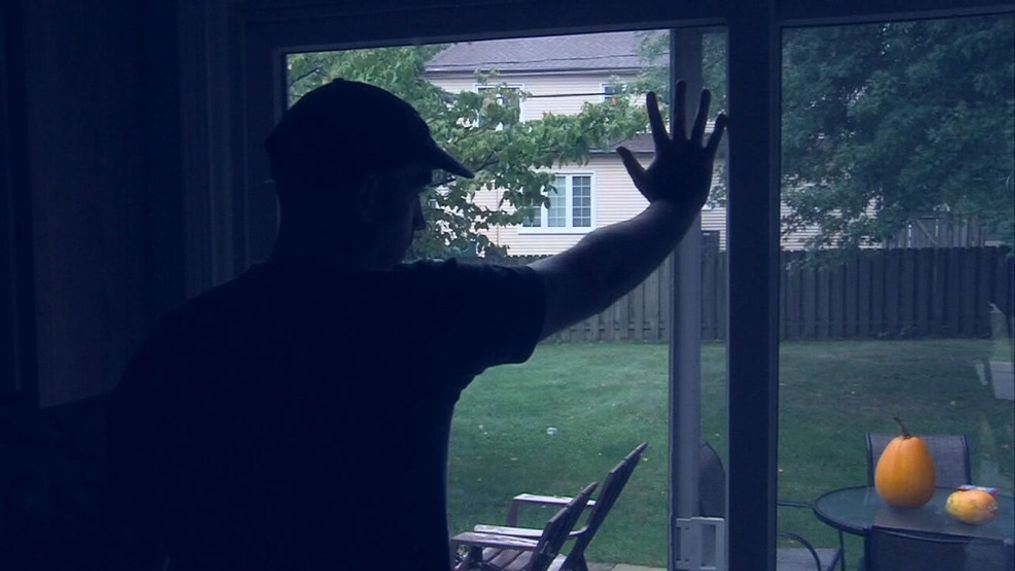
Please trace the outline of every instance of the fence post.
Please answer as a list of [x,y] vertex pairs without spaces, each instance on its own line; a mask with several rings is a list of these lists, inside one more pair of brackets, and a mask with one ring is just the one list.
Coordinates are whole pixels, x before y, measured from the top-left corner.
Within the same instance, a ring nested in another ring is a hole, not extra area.
[[933,282],[932,264],[933,260],[933,250],[926,248],[922,248],[916,251],[917,257],[916,261],[915,282],[916,297],[915,308],[915,333],[919,336],[926,336],[930,333],[928,325],[929,321],[928,317],[930,300],[930,293]]
[[991,330],[989,306],[990,300],[990,292],[991,272],[993,268],[993,253],[996,249],[992,247],[975,248],[977,273],[976,309],[977,323],[975,336],[985,338],[990,337]]
[[851,253],[843,266],[843,278],[842,282],[845,296],[844,303],[844,323],[843,336],[848,338],[857,337],[857,299],[859,294],[858,273],[858,253]]
[[960,332],[963,337],[972,337],[976,331],[976,316],[978,312],[976,305],[976,250],[971,248],[959,248],[962,260],[961,269],[960,295],[961,303],[961,325]]
[[872,262],[867,252],[859,252],[857,256],[857,334],[862,337],[866,337],[871,335],[872,328],[871,324],[872,320],[872,300],[873,292],[871,284]]
[[647,338],[652,341],[658,341],[660,338],[659,332],[660,310],[659,299],[660,285],[661,267],[653,271],[647,279],[645,283],[646,287],[645,292],[645,312],[648,327]]

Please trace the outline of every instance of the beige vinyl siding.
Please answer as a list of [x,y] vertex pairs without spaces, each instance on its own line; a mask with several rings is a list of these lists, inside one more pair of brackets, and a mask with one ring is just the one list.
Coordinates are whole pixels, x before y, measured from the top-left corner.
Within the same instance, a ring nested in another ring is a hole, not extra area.
[[[570,94],[598,94],[603,92],[603,84],[610,81],[612,75],[603,73],[595,74],[568,74],[556,72],[552,74],[506,74],[490,79],[489,84],[505,83],[510,86],[518,86],[532,96]],[[521,102],[522,122],[541,118],[545,112],[561,115],[579,113],[585,102],[598,103],[603,101],[602,95],[572,95],[553,97],[531,97]],[[455,77],[427,76],[431,82],[453,93],[476,90],[476,81],[474,77]]]
[[[593,226],[588,231],[628,219],[636,215],[644,209],[647,202],[633,185],[618,157],[611,156],[593,156],[586,165],[562,165],[553,172],[577,174],[591,174],[593,178],[592,198],[593,202]],[[565,233],[548,228],[524,228],[513,226],[490,229],[484,233],[495,243],[507,246],[510,255],[539,255],[556,254],[577,243],[588,232],[569,230]],[[493,209],[496,205],[503,191],[482,191],[477,193],[475,199],[480,204]]]
[[[618,157],[612,154],[598,154],[592,156],[586,165],[562,165],[555,172],[593,174],[593,227],[588,231],[631,218],[643,210],[648,203],[635,188]],[[503,74],[490,82],[518,86],[532,95],[602,93],[603,84],[618,76],[604,73],[577,73],[556,72],[540,74]],[[549,255],[558,253],[576,244],[586,232],[555,232],[550,229],[537,229],[514,227],[500,227],[483,231],[494,243],[507,246],[510,255]],[[563,97],[531,98],[522,101],[522,121],[538,119],[548,112],[559,114],[577,114],[585,102],[602,102],[602,95],[576,95]],[[726,249],[726,208],[717,207],[702,211],[702,229],[720,231],[720,249]],[[472,75],[452,76],[427,76],[430,81],[450,92],[473,91],[477,88],[475,79]],[[804,239],[816,233],[813,228],[782,238],[782,247],[786,249],[802,249]],[[496,208],[503,192],[499,190],[478,192],[473,200],[489,208]],[[651,160],[650,155],[640,155],[640,159],[646,166]],[[782,214],[788,213],[787,207],[783,205]]]
[[[585,165],[568,165],[558,168],[556,172],[581,173],[594,173],[593,200],[595,204],[594,229],[629,219],[637,215],[647,206],[647,202],[633,185],[619,158],[611,155],[596,155]],[[502,227],[484,232],[495,243],[507,246],[510,255],[550,255],[558,253],[577,243],[584,234],[555,233],[551,230],[521,229],[517,227]],[[702,212],[702,230],[719,230],[720,250],[726,250],[726,207],[705,208]],[[782,248],[790,250],[802,249],[804,239],[816,233],[816,229],[812,228],[782,238]],[[482,191],[476,194],[476,202],[495,209],[502,191]],[[639,160],[647,166],[650,161],[649,155],[642,155]],[[781,214],[786,215],[790,210],[783,204]]]

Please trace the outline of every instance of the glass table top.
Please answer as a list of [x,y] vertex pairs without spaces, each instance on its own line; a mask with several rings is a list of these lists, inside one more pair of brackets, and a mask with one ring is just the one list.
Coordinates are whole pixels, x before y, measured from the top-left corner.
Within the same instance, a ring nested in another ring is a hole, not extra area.
[[1011,542],[1015,533],[1015,514],[1013,510],[1013,497],[998,494],[999,513],[991,522],[978,525],[966,524],[954,519],[945,512],[945,501],[954,488],[938,488],[930,501],[920,508],[913,509],[897,508],[887,505],[880,497],[873,486],[858,486],[831,491],[821,496],[814,504],[814,510],[818,517],[833,527],[852,533],[861,534],[872,525],[898,529],[1000,539]]

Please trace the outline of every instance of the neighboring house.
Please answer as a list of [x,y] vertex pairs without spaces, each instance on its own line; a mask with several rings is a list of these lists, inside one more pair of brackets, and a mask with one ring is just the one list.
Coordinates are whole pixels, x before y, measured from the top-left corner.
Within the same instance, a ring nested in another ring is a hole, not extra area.
[[[477,91],[483,88],[476,80],[477,72],[497,71],[496,82],[526,91],[529,95],[519,104],[522,121],[540,119],[544,113],[577,114],[585,102],[601,102],[612,96],[610,86],[635,80],[644,64],[637,53],[638,37],[635,32],[608,33],[456,43],[436,56],[426,67],[425,78],[450,92]],[[510,255],[544,255],[558,253],[573,245],[593,229],[628,219],[642,211],[647,203],[634,186],[614,149],[593,152],[585,165],[563,165],[555,170],[563,196],[551,197],[551,205],[522,225],[495,228],[485,232],[495,244],[507,246]],[[702,230],[717,240],[720,248],[724,250],[726,239],[726,208],[705,208],[702,214]],[[646,135],[624,142],[646,165],[652,160],[653,149],[651,137]],[[501,195],[500,191],[478,191],[475,200],[484,206],[495,208]],[[783,238],[783,248],[800,249],[804,239],[811,233],[803,232]]]

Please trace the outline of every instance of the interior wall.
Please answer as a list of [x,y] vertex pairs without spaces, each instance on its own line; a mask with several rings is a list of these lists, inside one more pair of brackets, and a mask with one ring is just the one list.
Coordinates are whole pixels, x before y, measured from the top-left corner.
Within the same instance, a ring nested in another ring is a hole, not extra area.
[[45,407],[107,392],[115,385],[126,362],[157,314],[182,299],[182,272],[179,177],[179,107],[175,2],[141,2],[110,0],[83,3],[53,0],[22,2],[33,255],[39,404]]

